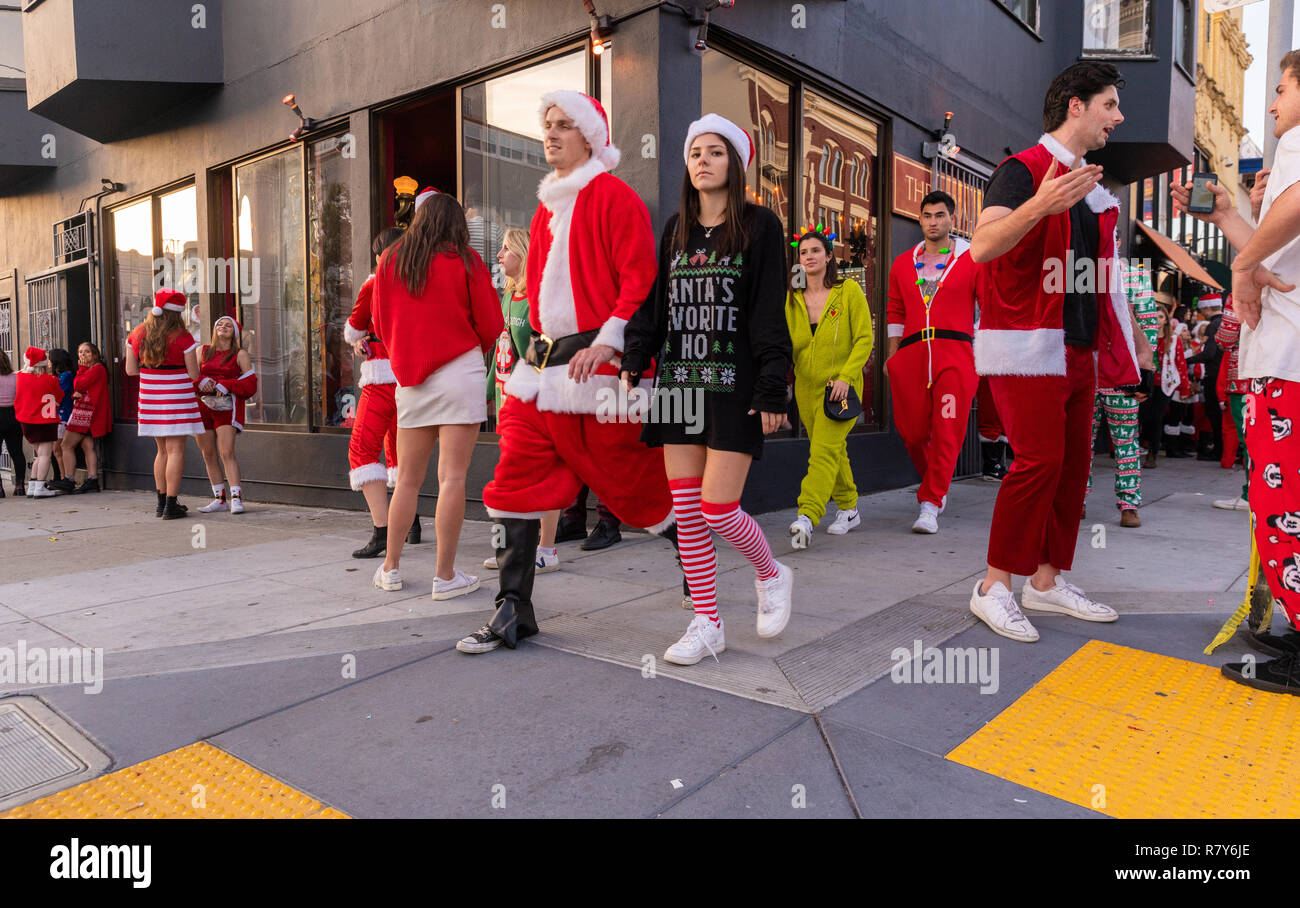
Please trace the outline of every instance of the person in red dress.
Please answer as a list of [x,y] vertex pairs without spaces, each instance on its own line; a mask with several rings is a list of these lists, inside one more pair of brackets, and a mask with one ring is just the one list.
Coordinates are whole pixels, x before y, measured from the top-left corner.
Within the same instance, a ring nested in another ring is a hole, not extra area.
[[154,465],[154,475],[158,499],[156,516],[168,519],[182,518],[188,509],[177,501],[182,477],[185,437],[202,433],[204,428],[194,384],[200,379],[196,352],[199,345],[185,328],[182,318],[186,303],[185,296],[178,291],[163,288],[156,292],[154,305],[144,323],[133,330],[127,338],[126,374],[139,377],[138,414],[139,436],[154,437],[157,449]]
[[21,425],[24,438],[33,446],[36,456],[32,466],[31,479],[27,486],[27,497],[52,497],[58,493],[48,487],[46,480],[36,477],[44,477],[50,466],[59,423],[57,409],[63,393],[57,378],[51,372],[51,366],[45,349],[29,346],[25,352],[27,366],[17,375],[14,407],[15,415]]
[[64,476],[72,478],[76,464],[76,448],[80,445],[85,459],[87,479],[73,491],[80,493],[101,491],[97,474],[97,458],[94,441],[111,431],[112,417],[109,399],[107,371],[102,362],[102,356],[97,346],[90,342],[83,342],[78,349],[79,368],[74,380],[74,415],[84,404],[89,406],[91,414],[84,432],[75,430],[72,425],[81,425],[71,418],[63,443]]
[[[244,513],[240,471],[234,450],[236,434],[244,430],[245,400],[257,392],[257,379],[249,355],[241,346],[241,328],[234,318],[222,315],[213,325],[213,343],[200,350],[199,408],[205,431],[196,438],[213,489],[214,501],[198,510],[204,514],[228,510],[233,514]],[[227,480],[229,484],[229,501],[227,505]]]

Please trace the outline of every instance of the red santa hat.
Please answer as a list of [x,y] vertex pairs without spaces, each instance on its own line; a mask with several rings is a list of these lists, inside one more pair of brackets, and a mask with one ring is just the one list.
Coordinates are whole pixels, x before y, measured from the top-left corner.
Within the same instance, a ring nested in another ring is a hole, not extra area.
[[29,346],[24,353],[25,359],[29,368],[33,368],[47,359],[47,354],[44,349],[34,346]]
[[161,316],[165,310],[184,312],[186,304],[186,296],[179,291],[163,288],[156,291],[154,305],[150,313],[156,317]]
[[414,207],[417,211],[422,204],[438,192],[435,188],[427,187],[415,197]]
[[213,332],[214,336],[218,326],[223,322],[228,322],[233,326],[235,347],[239,345],[241,338],[242,330],[240,324],[231,316],[227,315],[223,315],[216,320],[213,325]]
[[688,129],[684,146],[684,158],[689,166],[690,149],[695,139],[702,134],[717,134],[726,139],[737,152],[745,158],[745,170],[752,164],[754,153],[753,142],[748,132],[729,120],[715,113],[709,113],[692,123]]
[[621,158],[621,152],[611,144],[607,114],[598,100],[584,93],[571,90],[556,90],[543,95],[539,112],[539,121],[544,124],[546,113],[552,106],[559,107],[572,120],[591,147],[593,156],[605,164],[606,170],[614,170]]
[[1198,309],[1215,308],[1222,308],[1223,304],[1221,295],[1217,293],[1212,292],[1204,295],[1199,298],[1197,306]]

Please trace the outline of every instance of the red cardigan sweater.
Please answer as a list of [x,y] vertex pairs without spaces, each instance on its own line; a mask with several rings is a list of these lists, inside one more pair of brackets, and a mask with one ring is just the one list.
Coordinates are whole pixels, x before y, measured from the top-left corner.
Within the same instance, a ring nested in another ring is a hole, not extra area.
[[14,404],[15,416],[19,422],[31,425],[59,423],[57,408],[64,395],[56,376],[49,374],[34,374],[20,371],[17,375],[15,400]]
[[83,392],[90,400],[93,410],[89,433],[91,437],[98,438],[108,433],[112,426],[112,416],[109,400],[106,369],[100,362],[87,366],[80,367],[74,379],[74,391]]
[[384,253],[376,268],[370,314],[377,332],[386,345],[393,372],[400,386],[411,387],[420,384],[439,368],[478,346],[485,355],[494,345],[504,326],[500,303],[486,267],[476,252],[471,250],[471,273],[467,275],[463,260],[454,252],[439,253],[431,258],[425,283],[418,297],[412,295],[395,270],[394,255],[401,246],[400,242]]

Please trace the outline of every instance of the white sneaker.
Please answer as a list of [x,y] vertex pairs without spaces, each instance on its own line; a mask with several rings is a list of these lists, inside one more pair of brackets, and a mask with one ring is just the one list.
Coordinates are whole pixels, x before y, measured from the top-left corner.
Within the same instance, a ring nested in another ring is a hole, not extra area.
[[1251,508],[1247,499],[1238,497],[1239,498],[1216,500],[1212,504],[1216,508],[1227,510],[1240,510],[1247,511]]
[[483,568],[490,570],[497,570],[499,569],[497,557],[494,555],[483,560]]
[[664,661],[680,665],[693,665],[699,662],[706,654],[711,655],[717,660],[717,654],[726,650],[725,639],[721,618],[716,625],[706,616],[696,614],[692,620],[686,632],[679,641],[668,648],[664,655]]
[[228,510],[227,504],[222,498],[215,498],[212,502],[205,506],[197,509],[201,513],[210,513],[223,512]]
[[1063,577],[1058,574],[1055,579],[1055,585],[1053,589],[1043,592],[1034,588],[1029,578],[1026,579],[1022,592],[1021,602],[1024,608],[1039,611],[1058,613],[1088,621],[1099,622],[1115,622],[1119,615],[1114,609],[1089,599],[1080,588],[1064,581]]
[[557,551],[553,550],[549,553],[539,546],[536,555],[536,566],[535,573],[539,574],[557,571],[559,569],[560,561]]
[[942,512],[941,508],[937,507],[931,502],[923,502],[918,517],[911,527],[912,532],[926,534],[936,534],[938,530],[937,516]]
[[1017,606],[1014,597],[1008,588],[1000,582],[994,583],[986,595],[980,595],[981,579],[976,582],[970,602],[970,610],[997,634],[1022,642],[1036,642],[1039,638],[1039,634]]
[[476,576],[466,574],[459,570],[454,570],[453,578],[446,580],[435,576],[433,580],[432,600],[439,601],[453,598],[479,590],[480,582]]
[[842,510],[838,512],[835,521],[827,528],[826,533],[833,535],[844,535],[859,526],[861,522],[858,510],[854,508],[849,510]]
[[58,494],[53,490],[48,488],[46,481],[37,480],[29,483],[28,490],[28,495],[35,498],[54,497]]
[[948,499],[948,495],[946,494],[941,497],[941,503],[939,507],[938,512],[940,515],[944,513]]
[[231,496],[230,503],[230,512],[233,514],[240,514],[244,513],[245,509],[241,496]]
[[799,514],[789,527],[789,532],[793,549],[798,550],[808,548],[813,530],[812,521],[805,515]]
[[757,596],[757,635],[764,638],[776,637],[784,630],[790,618],[792,607],[793,574],[791,569],[778,561],[776,565],[779,573],[776,577],[766,581],[755,580]]
[[397,591],[402,589],[403,584],[398,568],[385,572],[382,562],[377,568],[373,579],[374,585],[385,591]]

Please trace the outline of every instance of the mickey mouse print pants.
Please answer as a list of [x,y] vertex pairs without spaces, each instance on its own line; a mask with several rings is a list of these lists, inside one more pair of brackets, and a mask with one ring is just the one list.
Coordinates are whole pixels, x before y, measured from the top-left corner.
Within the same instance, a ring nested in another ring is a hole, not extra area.
[[1245,404],[1245,425],[1250,468],[1249,495],[1255,537],[1265,576],[1275,599],[1284,609],[1293,628],[1300,628],[1300,383],[1278,379],[1253,379]]

